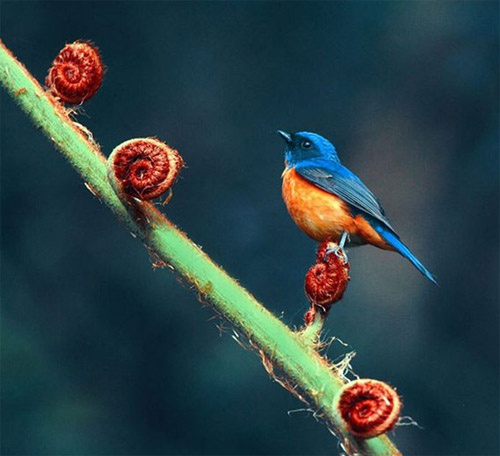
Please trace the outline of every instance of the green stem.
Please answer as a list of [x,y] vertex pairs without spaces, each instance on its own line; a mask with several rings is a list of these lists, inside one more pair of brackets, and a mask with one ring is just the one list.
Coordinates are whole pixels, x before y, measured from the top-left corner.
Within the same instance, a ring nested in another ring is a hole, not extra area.
[[386,436],[361,441],[348,434],[342,422],[335,413],[335,396],[344,381],[336,375],[326,360],[258,302],[247,290],[242,287],[204,253],[181,231],[169,221],[150,203],[142,203],[132,206],[122,202],[115,192],[107,177],[106,160],[94,142],[70,118],[63,107],[48,93],[39,84],[0,41],[0,81],[9,93],[32,120],[55,145],[103,202],[151,249],[164,261],[172,266],[185,279],[197,287],[200,293],[209,300],[216,310],[240,330],[272,364],[284,372],[289,379],[315,403],[324,417],[336,430],[349,452],[370,455],[396,455],[400,454]]

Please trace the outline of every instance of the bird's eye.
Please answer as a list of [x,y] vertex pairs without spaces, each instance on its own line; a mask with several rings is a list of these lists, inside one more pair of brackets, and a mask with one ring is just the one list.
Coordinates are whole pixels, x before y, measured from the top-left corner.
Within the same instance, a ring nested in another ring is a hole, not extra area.
[[302,142],[301,147],[304,149],[310,149],[312,146],[311,142],[310,142],[306,140]]

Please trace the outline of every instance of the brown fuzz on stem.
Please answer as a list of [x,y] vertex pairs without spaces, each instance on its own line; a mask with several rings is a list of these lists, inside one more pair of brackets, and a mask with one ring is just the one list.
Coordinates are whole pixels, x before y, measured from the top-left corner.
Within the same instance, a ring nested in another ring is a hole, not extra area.
[[399,397],[395,390],[384,382],[368,379],[358,379],[345,385],[339,393],[338,410],[349,432],[355,436],[363,438],[371,438],[382,434],[393,428],[398,420],[401,408],[401,402]]
[[318,306],[322,311],[327,312],[333,304],[341,299],[349,281],[349,264],[344,262],[344,258],[340,258],[334,253],[330,253],[326,262],[325,258],[328,242],[325,242],[319,247],[316,260],[316,264],[311,267],[307,273],[305,279],[305,292],[312,306]]
[[104,66],[97,48],[89,43],[81,41],[77,41],[71,44],[67,44],[59,53],[54,60],[48,74],[46,81],[46,85],[53,95],[57,97],[64,102],[78,104],[92,97],[100,87],[102,82],[104,71]]
[[151,200],[160,196],[170,189],[175,182],[184,163],[178,152],[157,139],[153,138],[139,138],[126,141],[115,148],[108,159],[109,166],[119,187],[119,190],[128,195],[143,200]]

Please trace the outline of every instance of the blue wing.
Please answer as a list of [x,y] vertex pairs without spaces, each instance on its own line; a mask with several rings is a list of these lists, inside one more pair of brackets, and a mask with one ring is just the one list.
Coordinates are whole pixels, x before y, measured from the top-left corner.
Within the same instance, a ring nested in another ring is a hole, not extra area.
[[410,261],[424,276],[437,285],[435,278],[415,256],[401,240],[390,223],[379,201],[355,174],[339,163],[334,163],[320,160],[299,163],[295,168],[297,173],[318,187],[341,198],[348,203],[354,214],[361,214],[383,238],[387,242],[395,248],[397,252]]
[[344,166],[338,163],[333,163],[322,160],[313,160],[315,161],[303,162],[295,167],[296,172],[303,177],[320,188],[339,197],[348,203],[355,212],[363,215],[367,215],[377,220],[387,227],[395,234],[395,230],[391,225],[379,201],[357,176]]

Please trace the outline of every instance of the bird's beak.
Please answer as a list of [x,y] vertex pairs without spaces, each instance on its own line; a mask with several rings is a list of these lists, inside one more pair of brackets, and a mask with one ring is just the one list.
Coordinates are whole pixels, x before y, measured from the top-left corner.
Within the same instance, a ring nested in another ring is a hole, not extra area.
[[291,134],[288,133],[281,130],[277,130],[277,133],[284,139],[287,144],[291,144],[292,142],[292,138]]

